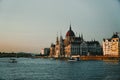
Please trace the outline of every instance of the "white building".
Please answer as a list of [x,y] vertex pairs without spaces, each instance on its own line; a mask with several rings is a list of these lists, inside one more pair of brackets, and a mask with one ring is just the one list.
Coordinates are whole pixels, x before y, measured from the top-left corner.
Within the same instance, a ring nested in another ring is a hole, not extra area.
[[41,54],[43,55],[47,55],[46,56],[50,54],[50,48],[42,48],[41,50]]
[[109,39],[103,39],[103,54],[106,56],[119,56],[120,54],[120,39],[118,35],[118,33],[114,33],[112,37]]

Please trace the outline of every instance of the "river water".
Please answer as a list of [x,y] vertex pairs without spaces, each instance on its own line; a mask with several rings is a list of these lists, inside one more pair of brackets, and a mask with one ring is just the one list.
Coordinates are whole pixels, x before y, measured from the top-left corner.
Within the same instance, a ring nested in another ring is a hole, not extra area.
[[36,58],[38,59],[24,58],[17,58],[18,63],[9,63],[9,58],[0,58],[0,80],[120,80],[120,62],[113,62],[95,61],[80,61],[72,62],[56,60],[48,59],[44,59]]

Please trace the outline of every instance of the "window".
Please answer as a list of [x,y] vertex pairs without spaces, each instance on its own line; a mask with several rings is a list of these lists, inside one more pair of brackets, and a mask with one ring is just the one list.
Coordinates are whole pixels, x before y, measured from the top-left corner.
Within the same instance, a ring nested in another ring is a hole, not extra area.
[[118,42],[118,38],[116,41]]

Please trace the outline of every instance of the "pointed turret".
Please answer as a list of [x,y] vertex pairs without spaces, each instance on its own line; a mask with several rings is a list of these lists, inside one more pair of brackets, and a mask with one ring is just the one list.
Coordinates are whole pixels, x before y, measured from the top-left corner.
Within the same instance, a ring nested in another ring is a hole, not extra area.
[[80,35],[79,33],[79,37],[80,39]]
[[81,36],[82,42],[84,39],[83,38],[83,34],[81,34]]
[[71,23],[70,26],[69,30],[71,31],[72,30],[71,27]]
[[57,34],[56,41],[56,45],[60,44],[59,43],[59,39]]
[[60,37],[60,41],[64,40],[63,39],[62,34]]

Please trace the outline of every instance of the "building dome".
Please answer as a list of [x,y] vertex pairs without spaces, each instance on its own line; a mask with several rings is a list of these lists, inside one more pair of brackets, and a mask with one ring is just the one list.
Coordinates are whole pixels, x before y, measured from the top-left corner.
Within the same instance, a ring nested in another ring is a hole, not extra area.
[[118,33],[117,32],[113,34],[112,38],[119,38]]
[[66,37],[71,36],[75,36],[75,35],[71,28],[71,24],[70,27],[70,28],[66,34]]

